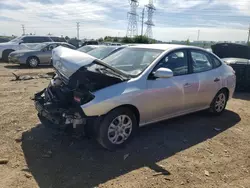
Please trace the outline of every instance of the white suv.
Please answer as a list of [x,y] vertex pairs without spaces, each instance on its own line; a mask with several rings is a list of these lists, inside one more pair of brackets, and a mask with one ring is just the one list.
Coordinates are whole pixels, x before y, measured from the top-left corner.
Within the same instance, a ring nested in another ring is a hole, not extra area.
[[[8,61],[8,57],[11,52],[16,50],[20,50],[37,45],[38,43],[47,42],[53,42],[52,38],[56,38],[55,37],[45,36],[35,36],[29,35],[31,36],[24,36],[18,37],[8,42],[4,43],[0,43],[0,59],[2,59],[7,62]],[[57,38],[59,38],[58,36]]]

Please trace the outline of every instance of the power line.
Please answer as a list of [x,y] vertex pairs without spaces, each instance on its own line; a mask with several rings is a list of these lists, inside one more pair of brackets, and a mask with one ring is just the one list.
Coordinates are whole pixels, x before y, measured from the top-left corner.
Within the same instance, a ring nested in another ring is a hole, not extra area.
[[130,0],[130,12],[128,12],[128,18],[129,22],[128,20],[127,35],[129,37],[133,37],[137,35],[138,35],[137,20],[137,8],[139,5],[139,4],[138,0]]
[[77,22],[77,38],[79,41],[79,32],[80,24],[81,23]]

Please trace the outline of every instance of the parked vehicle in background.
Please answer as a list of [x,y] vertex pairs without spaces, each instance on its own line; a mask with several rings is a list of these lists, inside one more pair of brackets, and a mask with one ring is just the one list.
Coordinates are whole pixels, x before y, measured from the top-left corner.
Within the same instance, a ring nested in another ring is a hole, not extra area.
[[9,42],[10,40],[11,39],[7,38],[0,37],[0,43]]
[[236,91],[250,91],[250,61],[249,59],[239,58],[223,58],[222,60],[227,64],[233,68],[235,72],[236,76]]
[[190,113],[202,110],[207,109],[213,114],[218,115],[224,111],[228,100],[232,97],[235,87],[235,75],[233,69],[221,61],[217,56],[200,48],[189,46],[162,44],[157,44],[153,45],[139,45],[126,47],[102,60],[96,58],[85,53],[60,47],[53,50],[53,66],[55,67],[57,75],[52,79],[48,87],[35,95],[35,105],[38,112],[38,116],[44,125],[57,127],[62,126],[71,126],[75,128],[79,126],[84,126],[86,130],[92,130],[95,136],[101,145],[108,149],[113,150],[127,143],[135,134],[138,127],[163,120]]
[[71,38],[73,39],[69,39],[68,42],[68,43],[73,45],[77,48],[81,47],[82,45],[82,41],[75,38]]
[[213,53],[215,53],[218,57],[223,58],[237,58],[250,59],[250,46],[238,44],[232,43],[218,43],[211,46]]
[[88,54],[95,57],[99,59],[103,59],[112,54],[126,47],[127,46],[108,46],[102,45],[104,46],[101,46],[88,52]]
[[67,41],[64,37],[50,36],[49,37],[55,42],[63,42],[67,43]]
[[10,53],[8,57],[9,62],[24,65],[28,65],[33,68],[38,66],[39,65],[44,65],[49,64],[51,63],[52,51],[55,48],[59,46],[61,46],[66,47],[71,49],[75,49],[76,48],[72,45],[67,43],[61,42],[45,42],[47,43],[42,43],[37,45],[37,46],[32,49],[20,50],[15,51]]
[[89,45],[98,45],[99,44],[98,41],[92,40],[87,40],[83,42],[82,45],[82,46]]
[[77,49],[79,51],[86,53],[97,48],[101,47],[101,45],[85,45],[87,46],[83,46]]
[[[26,35],[28,36],[24,36],[18,37],[8,42],[4,43],[0,43],[0,59],[3,59],[4,61],[8,61],[8,57],[10,53],[16,50],[19,50],[28,49],[36,46],[37,44],[45,42],[53,42],[53,41],[50,36],[42,36],[30,35]],[[53,37],[54,40],[59,40],[59,37]]]

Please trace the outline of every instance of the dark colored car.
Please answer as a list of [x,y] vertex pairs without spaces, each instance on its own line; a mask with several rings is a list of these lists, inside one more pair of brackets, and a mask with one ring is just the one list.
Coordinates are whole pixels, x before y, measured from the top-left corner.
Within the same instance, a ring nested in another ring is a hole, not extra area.
[[84,41],[82,44],[82,46],[89,45],[98,45],[99,43],[97,41],[93,40],[87,40],[89,41]]
[[232,43],[219,43],[211,46],[213,53],[217,55],[218,57],[223,58],[239,58],[250,59],[250,48],[249,46]]

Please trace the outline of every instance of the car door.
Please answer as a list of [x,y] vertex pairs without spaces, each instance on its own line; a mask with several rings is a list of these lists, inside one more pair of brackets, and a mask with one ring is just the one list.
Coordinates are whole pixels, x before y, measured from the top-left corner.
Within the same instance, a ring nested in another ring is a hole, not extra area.
[[56,46],[57,48],[58,44],[49,44],[49,45],[45,47],[42,51],[40,59],[41,63],[46,64],[50,63],[52,55],[52,51]]
[[198,87],[198,92],[196,98],[190,105],[190,101],[185,101],[189,104],[185,104],[191,106],[193,110],[197,110],[209,107],[209,106],[217,92],[218,92],[221,85],[221,76],[219,71],[216,66],[214,61],[211,57],[210,54],[202,50],[192,49],[191,48],[189,52],[190,56],[192,73],[192,78],[194,82]]
[[182,114],[184,110],[184,106],[186,98],[186,92],[189,96],[189,90],[195,90],[194,85],[191,86],[184,90],[184,86],[191,77],[187,78],[190,70],[188,60],[188,55],[187,50],[183,49],[171,52],[164,57],[156,66],[153,70],[152,75],[157,69],[162,68],[170,68],[173,72],[174,76],[170,78],[156,78],[149,76],[147,82],[147,86],[148,100],[146,101],[148,105],[148,111],[146,116],[147,122],[146,123],[157,121],[175,116]]

